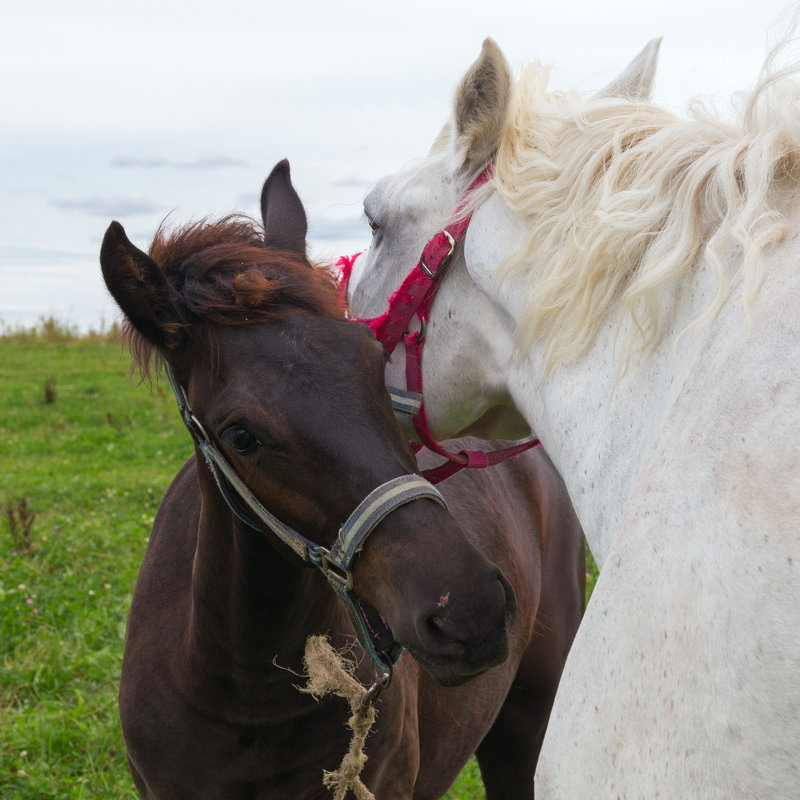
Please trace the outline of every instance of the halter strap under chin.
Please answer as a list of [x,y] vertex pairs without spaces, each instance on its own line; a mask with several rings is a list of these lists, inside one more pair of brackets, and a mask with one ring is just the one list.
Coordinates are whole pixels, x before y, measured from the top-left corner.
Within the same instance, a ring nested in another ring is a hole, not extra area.
[[[382,315],[372,318],[359,318],[352,320],[369,326],[389,356],[402,340],[406,355],[406,390],[386,387],[396,411],[410,415],[421,445],[446,458],[446,461],[436,467],[422,471],[422,475],[433,483],[441,482],[463,468],[483,468],[497,464],[541,444],[536,437],[512,446],[491,451],[462,450],[458,452],[449,451],[433,439],[425,414],[423,394],[421,358],[430,308],[442,277],[459,243],[465,235],[472,217],[470,206],[474,193],[491,179],[493,173],[491,167],[483,171],[467,189],[445,227],[427,243],[417,264],[403,281],[400,287],[389,299],[387,311]],[[346,305],[347,286],[357,255],[340,257],[340,293]],[[415,315],[419,321],[419,330],[410,333],[411,323]]]
[[446,502],[441,494],[428,480],[417,474],[402,475],[374,488],[355,509],[341,527],[337,538],[330,549],[313,542],[269,512],[249,488],[191,410],[185,391],[165,360],[164,368],[173,391],[183,420],[209,468],[222,495],[232,512],[252,529],[259,531],[266,527],[297,554],[303,561],[320,569],[343,604],[361,645],[384,674],[383,682],[374,686],[372,690],[385,688],[393,666],[404,650],[394,639],[388,625],[379,612],[358,598],[353,591],[352,563],[374,529],[394,510],[417,499],[430,498],[447,509]]

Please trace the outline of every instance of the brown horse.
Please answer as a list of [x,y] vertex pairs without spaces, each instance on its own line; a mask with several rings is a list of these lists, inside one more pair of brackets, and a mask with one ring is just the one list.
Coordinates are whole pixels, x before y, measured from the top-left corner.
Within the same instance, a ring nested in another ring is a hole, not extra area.
[[[344,320],[332,278],[306,260],[306,218],[283,161],[267,180],[262,197],[264,232],[244,218],[197,224],[169,236],[159,231],[147,255],[129,243],[120,225],[111,223],[100,259],[106,284],[126,316],[132,352],[145,373],[153,356],[166,362],[199,452],[178,473],[160,505],[135,591],[128,625],[120,690],[120,713],[133,778],[143,798],[323,799],[322,771],[336,769],[348,745],[346,704],[338,697],[316,700],[296,691],[305,642],[311,634],[327,634],[337,648],[353,642],[352,622],[322,573],[232,499],[230,482],[215,469],[215,457],[227,463],[259,501],[290,530],[303,532],[304,540],[329,548],[352,511],[374,488],[418,468],[396,423],[383,384],[383,354],[368,329]],[[394,640],[410,651],[395,667],[393,682],[377,702],[378,722],[367,743],[365,782],[381,800],[440,797],[476,749],[490,798],[531,796],[535,761],[559,676],[582,610],[582,535],[560,479],[544,454],[538,451],[484,475],[460,474],[443,489],[453,516],[426,494],[393,509],[376,527],[348,569],[357,603],[379,610]],[[362,657],[356,675],[366,684],[372,680],[371,659]]]

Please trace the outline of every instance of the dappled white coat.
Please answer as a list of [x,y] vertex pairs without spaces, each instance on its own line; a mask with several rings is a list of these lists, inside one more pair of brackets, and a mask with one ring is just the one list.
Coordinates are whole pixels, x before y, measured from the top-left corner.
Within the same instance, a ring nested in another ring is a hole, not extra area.
[[[430,428],[441,438],[470,429],[486,436],[522,436],[527,425],[540,438],[566,482],[601,574],[564,672],[536,774],[537,798],[800,798],[800,215],[800,91],[791,77],[766,81],[743,132],[706,119],[677,121],[647,104],[659,42],[652,42],[617,80],[584,106],[572,131],[558,108],[580,105],[572,99],[512,87],[504,58],[490,40],[457,91],[453,119],[426,159],[380,182],[364,202],[375,231],[372,248],[357,260],[349,288],[354,313],[360,316],[379,314],[427,241],[446,221],[471,178],[500,150],[497,178],[480,198],[462,251],[445,276],[432,310],[422,369]],[[673,123],[672,135],[708,144],[676,155],[659,188],[655,166],[639,187],[613,169]],[[573,155],[578,140],[600,128],[600,119],[621,120],[633,114],[642,122],[637,133],[616,143],[603,158]],[[501,164],[527,126],[540,125],[528,137],[547,176]],[[554,194],[526,211],[524,179]],[[402,346],[387,367],[387,384],[404,385]],[[614,205],[613,181],[636,202],[627,212]],[[585,187],[569,170],[579,163],[596,171]],[[587,284],[585,274],[599,265],[616,278]],[[663,188],[666,197],[657,213],[646,203]],[[759,139],[774,110],[785,118]],[[558,310],[553,303],[575,286],[580,290]],[[558,191],[578,209],[556,208]],[[619,236],[602,241],[602,226],[615,227]],[[702,160],[707,168],[704,179],[691,171]],[[548,213],[563,215],[548,226]]]

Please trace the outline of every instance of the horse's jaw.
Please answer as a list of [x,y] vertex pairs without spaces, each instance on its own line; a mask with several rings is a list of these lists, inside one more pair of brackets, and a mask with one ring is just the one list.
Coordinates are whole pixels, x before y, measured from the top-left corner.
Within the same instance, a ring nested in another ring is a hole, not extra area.
[[[467,386],[462,383],[480,375],[479,367],[466,359],[461,359],[454,364],[452,359],[441,362],[436,355],[437,345],[434,338],[434,343],[428,346],[427,361],[424,365],[423,390],[426,417],[431,434],[436,441],[472,436],[483,439],[519,440],[533,435],[525,417],[517,407],[505,387],[505,373],[499,371],[500,363],[494,360],[494,374],[489,378],[481,375],[481,382]],[[401,343],[396,349],[391,360],[386,366],[385,381],[387,387],[406,389],[404,349]],[[395,416],[403,432],[410,441],[418,441],[419,437],[409,414],[396,411]]]
[[508,648],[504,652],[490,662],[485,661],[479,666],[472,669],[457,668],[450,664],[433,662],[422,655],[409,651],[409,653],[432,678],[442,687],[449,688],[461,686],[479,677],[489,671],[503,664],[508,659]]
[[529,423],[512,402],[506,402],[492,407],[461,432],[458,436],[472,436],[483,439],[495,439],[516,440],[526,438],[532,435]]

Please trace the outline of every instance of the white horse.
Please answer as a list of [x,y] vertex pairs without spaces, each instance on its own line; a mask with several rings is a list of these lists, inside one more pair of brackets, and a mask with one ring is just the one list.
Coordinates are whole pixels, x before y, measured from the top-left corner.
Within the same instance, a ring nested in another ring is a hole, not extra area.
[[[473,197],[474,217],[441,282],[431,310],[423,359],[424,394],[431,431],[442,438],[465,432],[509,438],[536,433],[564,477],[601,574],[565,668],[536,774],[538,798],[800,798],[800,220],[800,86],[796,73],[767,66],[735,125],[698,111],[684,121],[648,102],[659,42],[651,42],[618,79],[589,101],[573,93],[547,92],[547,70],[534,64],[514,83],[503,55],[490,39],[457,90],[453,115],[427,158],[379,182],[363,203],[374,237],[368,252],[356,261],[348,286],[352,310],[359,317],[380,314],[430,237],[442,227],[477,174],[493,165],[493,178]],[[402,344],[386,368],[387,384],[404,386]]]

